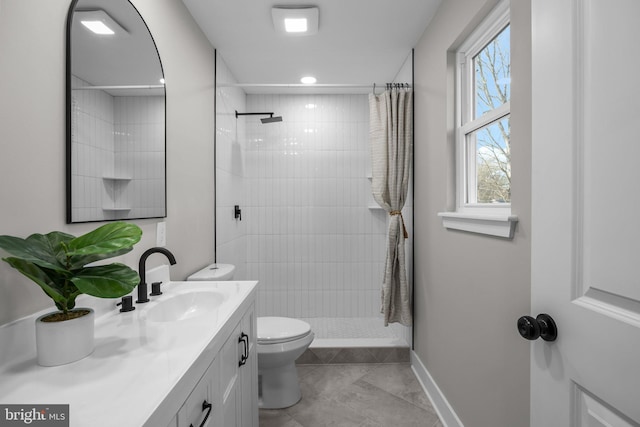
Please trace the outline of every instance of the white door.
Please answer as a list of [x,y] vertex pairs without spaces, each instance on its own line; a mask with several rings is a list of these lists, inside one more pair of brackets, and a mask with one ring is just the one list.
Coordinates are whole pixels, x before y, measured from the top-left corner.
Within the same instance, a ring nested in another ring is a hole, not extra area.
[[553,317],[558,327],[558,338],[555,342],[532,341],[531,366],[531,427],[640,426],[640,0],[532,0],[533,59],[532,242],[532,315],[547,313]]

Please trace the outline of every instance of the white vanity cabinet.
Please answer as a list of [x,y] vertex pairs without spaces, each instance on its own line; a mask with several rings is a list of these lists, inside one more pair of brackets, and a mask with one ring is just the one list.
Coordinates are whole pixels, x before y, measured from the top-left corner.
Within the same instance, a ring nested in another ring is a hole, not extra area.
[[242,330],[249,336],[247,354],[248,358],[243,366],[239,367],[239,377],[241,393],[240,402],[240,408],[241,417],[239,426],[246,427],[257,427],[259,423],[258,418],[258,372],[257,335],[257,327],[255,311],[251,310],[243,319],[241,323]]
[[256,344],[256,324],[253,304],[251,307],[233,329],[231,333],[227,338],[215,358],[178,412],[176,419],[167,426],[188,427],[258,427],[258,384]]
[[225,343],[219,355],[220,363],[220,385],[222,404],[222,426],[227,427],[253,427],[258,426],[258,383],[256,343],[256,323],[254,311],[250,310],[238,324],[231,335]]
[[219,365],[217,357],[212,363],[180,409],[177,415],[177,427],[206,427],[208,426],[223,425],[218,422],[220,413],[218,388],[216,383]]

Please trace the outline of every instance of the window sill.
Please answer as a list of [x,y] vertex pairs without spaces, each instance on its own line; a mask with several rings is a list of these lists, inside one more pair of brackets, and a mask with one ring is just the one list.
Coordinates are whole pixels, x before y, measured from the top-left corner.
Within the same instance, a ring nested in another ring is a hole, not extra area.
[[442,218],[443,226],[448,229],[452,229],[500,237],[508,239],[513,239],[516,224],[518,220],[518,216],[507,214],[483,214],[471,213],[449,212],[442,212],[437,215]]

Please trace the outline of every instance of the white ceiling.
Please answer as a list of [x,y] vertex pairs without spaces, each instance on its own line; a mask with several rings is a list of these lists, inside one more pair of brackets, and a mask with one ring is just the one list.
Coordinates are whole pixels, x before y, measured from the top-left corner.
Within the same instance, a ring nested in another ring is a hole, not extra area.
[[[200,27],[229,67],[239,83],[264,84],[300,84],[300,78],[306,75],[316,76],[318,84],[366,84],[391,82],[415,46],[442,0],[329,0],[301,1],[283,0],[278,2],[259,0],[182,0]],[[272,6],[317,6],[319,10],[319,30],[316,35],[292,37],[278,34],[274,29],[271,16]],[[253,88],[246,90],[251,93],[262,93],[266,91]]]

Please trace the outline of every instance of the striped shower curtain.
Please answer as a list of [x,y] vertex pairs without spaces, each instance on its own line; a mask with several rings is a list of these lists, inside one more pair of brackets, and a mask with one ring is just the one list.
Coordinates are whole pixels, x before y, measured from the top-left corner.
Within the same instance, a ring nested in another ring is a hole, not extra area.
[[380,95],[373,93],[369,95],[370,116],[370,128],[369,135],[372,165],[372,191],[374,199],[389,215],[389,223],[387,243],[387,251],[381,296],[382,304],[381,311],[384,315],[384,324],[399,323],[409,327],[412,323],[411,295],[407,279],[405,256],[405,241],[408,237],[401,211],[405,203],[409,184],[413,141],[413,110],[411,89],[392,86]]

